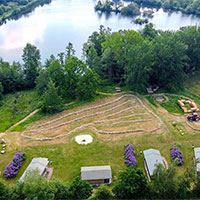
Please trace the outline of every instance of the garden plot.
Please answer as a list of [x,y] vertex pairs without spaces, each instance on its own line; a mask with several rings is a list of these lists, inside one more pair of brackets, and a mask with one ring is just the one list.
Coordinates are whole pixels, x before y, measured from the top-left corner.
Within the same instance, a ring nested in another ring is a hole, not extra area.
[[57,115],[39,123],[38,122],[22,133],[22,136],[28,139],[38,140],[42,141],[49,140],[58,139],[85,129],[89,129],[96,133],[101,134],[124,134],[140,132],[142,133],[147,132],[153,132],[159,129],[162,123],[159,117],[145,106],[141,100],[137,97],[133,95],[127,94],[123,95],[119,95],[96,102],[86,106],[71,110],[60,115],[61,116]]

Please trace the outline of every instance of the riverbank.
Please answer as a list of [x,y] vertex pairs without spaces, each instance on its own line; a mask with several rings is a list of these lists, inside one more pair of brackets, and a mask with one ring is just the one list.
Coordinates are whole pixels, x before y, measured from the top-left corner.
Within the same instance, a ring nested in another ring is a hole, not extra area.
[[7,6],[7,12],[3,12],[3,13],[0,17],[0,25],[2,25],[2,24],[7,22],[5,21],[12,19],[16,20],[20,18],[21,16],[31,12],[37,7],[39,6],[43,6],[44,4],[48,4],[52,1],[50,0],[34,0],[24,5],[13,5],[9,7],[9,3],[8,6],[0,5],[1,7],[6,8]]

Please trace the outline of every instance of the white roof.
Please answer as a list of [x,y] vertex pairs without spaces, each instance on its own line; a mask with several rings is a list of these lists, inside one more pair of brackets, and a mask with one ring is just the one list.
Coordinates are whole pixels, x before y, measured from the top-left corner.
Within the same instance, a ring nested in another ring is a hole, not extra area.
[[154,171],[157,167],[158,164],[162,164],[164,167],[163,159],[161,155],[159,150],[153,149],[150,149],[143,151],[145,161],[146,161],[147,166],[150,176],[152,176]]
[[109,166],[93,166],[89,167],[81,167],[81,179],[84,180],[93,180],[106,179],[110,179],[112,178],[111,167]]
[[[195,161],[199,160],[198,161],[200,162],[200,147],[196,148],[194,148],[194,153]],[[199,172],[200,170],[200,163],[198,163],[197,162],[196,167],[197,172]]]
[[18,180],[23,182],[25,179],[26,173],[30,171],[37,170],[38,170],[39,174],[42,175],[49,162],[48,159],[49,158],[33,158],[31,162],[24,172],[20,179]]

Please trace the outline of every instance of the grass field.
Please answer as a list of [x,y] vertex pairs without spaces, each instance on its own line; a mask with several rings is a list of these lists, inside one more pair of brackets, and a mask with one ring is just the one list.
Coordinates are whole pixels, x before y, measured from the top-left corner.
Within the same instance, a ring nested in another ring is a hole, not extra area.
[[[184,164],[180,167],[176,167],[178,174],[183,174],[187,167],[193,166],[193,152],[192,145],[200,146],[200,131],[193,131],[187,124],[186,115],[183,114],[176,102],[181,97],[176,97],[167,95],[168,99],[161,103],[156,102],[153,97],[139,97],[140,101],[145,105],[147,109],[141,106],[135,98],[128,97],[115,101],[120,95],[110,95],[106,96],[100,95],[95,99],[90,102],[76,102],[69,107],[70,109],[61,113],[51,116],[46,116],[43,118],[41,113],[37,113],[31,118],[14,129],[20,131],[26,129],[26,135],[37,138],[48,137],[53,137],[68,133],[78,127],[88,124],[89,125],[72,133],[68,136],[48,141],[35,141],[26,139],[22,137],[20,132],[9,132],[4,135],[0,134],[0,138],[6,138],[8,145],[6,155],[0,155],[0,171],[3,171],[16,152],[26,152],[27,159],[20,170],[18,176],[11,180],[5,180],[1,173],[0,180],[10,184],[15,183],[23,173],[33,157],[46,157],[53,161],[53,176],[65,182],[71,182],[73,178],[79,175],[81,166],[106,165],[111,165],[113,176],[113,182],[115,183],[118,174],[126,168],[124,161],[124,145],[130,143],[135,146],[137,163],[138,167],[143,168],[143,155],[139,152],[149,148],[154,148],[159,149],[161,153],[167,160],[169,164],[171,163],[170,156],[170,147],[174,142],[180,144],[183,152],[184,160]],[[92,135],[94,139],[93,143],[85,146],[79,145],[74,140],[75,136],[81,134],[88,134]],[[128,130],[136,130],[143,129],[148,132],[134,132],[121,135],[117,134],[109,135],[99,134],[98,131],[109,131],[114,132]],[[190,87],[194,86],[188,83],[187,88],[190,92],[188,93],[185,91],[181,94],[187,97],[192,98],[198,103],[198,96]],[[35,109],[34,102],[26,106],[27,112],[23,117]],[[149,132],[147,131],[158,127],[159,122],[158,118],[162,121],[162,125],[157,131]],[[134,120],[146,120],[153,119],[148,123],[143,121],[134,123]],[[190,125],[200,129],[200,122]],[[175,128],[172,124],[173,120],[178,124]],[[35,132],[31,133],[30,130],[39,130],[40,132]],[[159,117],[157,118],[147,110],[149,110]],[[106,120],[102,125],[98,122],[103,120]],[[109,94],[114,91],[109,89]],[[185,134],[181,135],[180,129]],[[90,110],[82,111],[90,107]],[[112,101],[115,103],[105,104]],[[100,107],[94,109],[95,105]],[[134,115],[139,113],[139,117]],[[61,117],[63,119],[56,120]],[[104,93],[105,87],[102,91]],[[80,118],[86,116],[86,118]]]

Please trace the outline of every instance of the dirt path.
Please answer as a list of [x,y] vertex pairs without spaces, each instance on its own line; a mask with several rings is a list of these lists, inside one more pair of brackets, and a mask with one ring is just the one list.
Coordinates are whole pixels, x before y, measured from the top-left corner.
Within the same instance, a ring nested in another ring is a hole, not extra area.
[[39,109],[37,109],[31,113],[26,117],[12,126],[5,131],[6,132],[8,132],[13,128],[22,123],[28,119],[39,111]]

